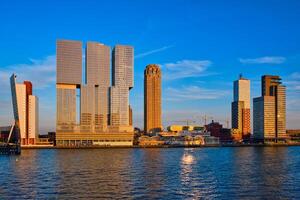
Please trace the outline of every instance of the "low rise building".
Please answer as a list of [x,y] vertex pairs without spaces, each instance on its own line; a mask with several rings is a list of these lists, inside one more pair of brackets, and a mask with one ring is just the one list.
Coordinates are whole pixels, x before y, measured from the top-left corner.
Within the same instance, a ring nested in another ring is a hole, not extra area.
[[219,138],[219,142],[224,143],[232,142],[234,137],[232,134],[231,129],[225,128],[223,128],[223,125],[218,122],[215,122],[212,120],[211,124],[205,125],[205,130],[209,132],[211,136]]
[[300,142],[300,129],[289,129],[291,130],[286,130],[286,133],[289,138],[290,138],[290,142],[298,142],[296,143]]
[[204,127],[203,126],[195,125],[171,125],[167,127],[167,129],[169,132],[173,132],[188,131],[203,131],[204,129]]

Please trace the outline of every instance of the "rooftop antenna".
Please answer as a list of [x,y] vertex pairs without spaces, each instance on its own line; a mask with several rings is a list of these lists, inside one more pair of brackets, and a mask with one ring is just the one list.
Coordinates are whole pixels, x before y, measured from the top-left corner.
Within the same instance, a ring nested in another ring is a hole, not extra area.
[[243,77],[241,72],[239,75],[239,79],[242,79]]

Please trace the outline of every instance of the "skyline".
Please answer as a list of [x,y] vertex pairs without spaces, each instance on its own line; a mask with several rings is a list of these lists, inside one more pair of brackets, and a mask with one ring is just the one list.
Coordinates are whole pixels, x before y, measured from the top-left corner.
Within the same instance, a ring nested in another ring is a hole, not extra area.
[[[85,8],[93,10],[93,2],[72,5],[70,9],[64,4],[56,10],[60,17],[64,8],[73,16],[82,5],[83,14],[79,21],[79,26],[75,23],[80,17],[68,17],[60,22],[50,12],[42,8],[53,4],[46,5],[35,2],[29,2],[27,12],[17,9],[22,7],[23,2],[19,2],[15,9],[19,13],[16,18],[8,18],[3,24],[5,30],[11,30],[0,33],[1,38],[2,56],[0,63],[0,83],[4,89],[0,91],[0,125],[8,125],[13,119],[9,82],[9,76],[13,73],[17,73],[19,81],[30,80],[35,85],[34,92],[40,99],[40,128],[43,133],[47,131],[55,130],[55,119],[49,119],[49,115],[55,117],[55,43],[56,39],[67,39],[87,41],[98,41],[111,47],[115,44],[125,44],[132,45],[135,49],[135,87],[131,90],[130,101],[133,108],[134,126],[143,127],[143,70],[149,63],[159,63],[164,75],[162,79],[162,103],[163,125],[174,124],[174,121],[199,118],[205,114],[214,117],[215,121],[219,121],[226,126],[225,117],[230,121],[233,83],[241,72],[247,78],[251,80],[251,105],[253,97],[260,97],[260,76],[266,74],[272,74],[282,76],[283,84],[287,86],[287,128],[299,128],[297,123],[300,116],[300,63],[299,40],[300,29],[297,23],[300,15],[297,11],[300,3],[295,1],[288,4],[273,1],[257,2],[252,4],[248,2],[240,3],[235,2],[236,8],[220,3],[216,5],[209,3],[177,1],[178,5],[167,5],[162,2],[154,7],[147,2],[121,3],[115,10],[119,10],[124,6],[130,11],[139,10],[133,14],[129,14],[127,19],[122,18],[122,12],[111,18],[85,23],[88,19],[100,19],[108,12],[112,10],[112,6],[99,3],[106,10],[103,14],[84,11]],[[47,12],[38,20],[29,20],[35,16],[30,16],[30,3],[35,3],[36,7],[42,7],[38,12]],[[35,29],[29,30],[22,26],[28,20]],[[18,28],[23,28],[22,35],[11,34],[13,30],[17,33]],[[0,3],[7,11],[13,4]],[[182,18],[175,13],[181,10],[183,14]],[[4,11],[0,15],[2,19],[8,13]],[[230,11],[220,12],[224,6]],[[146,9],[150,16],[142,15]],[[70,26],[62,28],[65,23]],[[16,24],[15,28],[9,24]],[[20,19],[21,14],[25,17]]]

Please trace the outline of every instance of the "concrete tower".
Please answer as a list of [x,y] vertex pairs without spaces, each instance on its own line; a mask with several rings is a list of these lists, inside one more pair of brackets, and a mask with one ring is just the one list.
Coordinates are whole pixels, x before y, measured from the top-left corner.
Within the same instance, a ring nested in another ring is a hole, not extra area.
[[161,101],[161,71],[158,65],[153,64],[149,64],[146,68],[144,72],[144,128],[145,132],[157,132],[162,130],[162,122]]

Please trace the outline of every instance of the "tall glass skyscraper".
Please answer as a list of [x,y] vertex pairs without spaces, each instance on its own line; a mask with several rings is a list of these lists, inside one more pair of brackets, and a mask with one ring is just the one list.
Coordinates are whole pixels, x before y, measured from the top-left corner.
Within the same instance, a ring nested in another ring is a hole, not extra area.
[[[113,49],[112,64],[112,75],[110,70],[111,62],[111,52],[109,47],[97,42],[87,42],[85,53],[85,71],[82,73],[82,43],[77,41],[59,40],[57,43],[57,145],[65,146],[98,145],[112,145],[125,146],[132,145],[133,139],[133,129],[131,124],[129,124],[129,91],[133,86],[133,47],[118,45]],[[81,77],[85,77],[83,81]]]
[[133,76],[133,48],[130,46],[118,45],[113,49],[112,58],[112,86],[110,90],[111,95],[110,98],[110,108],[111,114],[110,121],[110,125],[115,128],[119,128],[119,130],[123,130],[132,131],[132,127],[129,121],[130,116],[129,109],[129,91],[133,86],[133,81],[134,83]]

